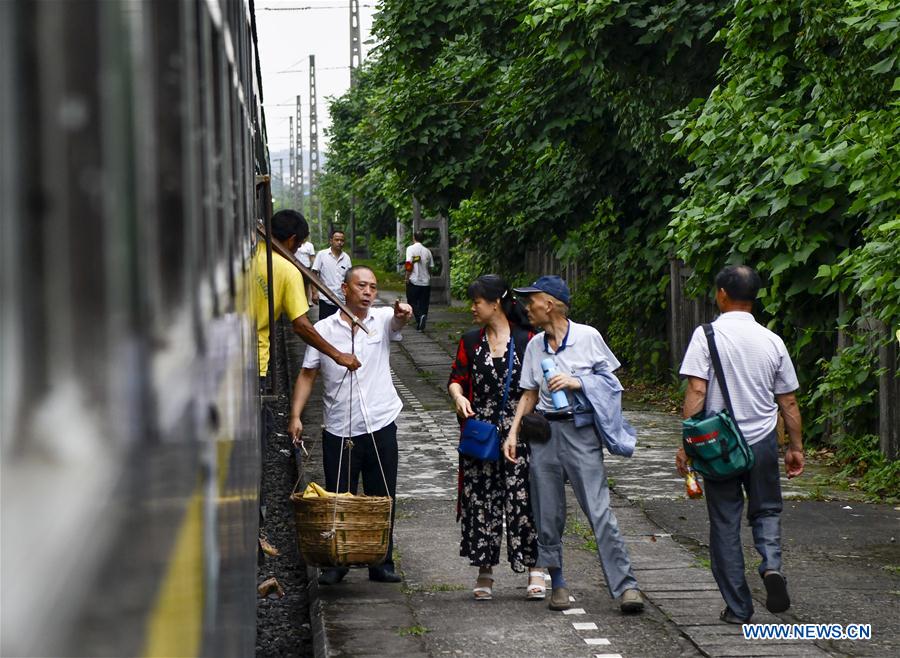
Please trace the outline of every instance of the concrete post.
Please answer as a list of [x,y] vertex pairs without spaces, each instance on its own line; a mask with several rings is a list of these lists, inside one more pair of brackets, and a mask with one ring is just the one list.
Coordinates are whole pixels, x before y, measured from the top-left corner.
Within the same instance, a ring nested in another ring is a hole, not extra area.
[[427,245],[436,259],[440,261],[441,269],[437,272],[433,272],[431,282],[431,302],[439,304],[450,304],[450,281],[449,274],[450,266],[448,217],[439,214],[437,218],[423,218],[421,212],[421,206],[414,197],[412,202],[413,232],[423,229],[436,229],[439,233],[439,245]]

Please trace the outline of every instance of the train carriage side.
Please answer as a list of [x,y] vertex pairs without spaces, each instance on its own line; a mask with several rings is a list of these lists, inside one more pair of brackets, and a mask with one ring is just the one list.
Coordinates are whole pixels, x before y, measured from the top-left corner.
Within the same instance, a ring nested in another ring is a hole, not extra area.
[[0,2],[0,231],[2,314],[0,321],[0,480],[2,580],[0,655],[249,655],[255,652],[255,593],[260,459],[256,336],[249,310],[256,217],[255,175],[268,173],[251,2],[243,0],[27,2]]

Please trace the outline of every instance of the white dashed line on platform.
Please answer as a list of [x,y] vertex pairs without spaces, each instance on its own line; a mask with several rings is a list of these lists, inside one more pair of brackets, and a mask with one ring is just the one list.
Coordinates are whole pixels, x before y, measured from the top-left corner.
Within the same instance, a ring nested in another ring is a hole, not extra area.
[[573,627],[577,630],[598,630],[596,623],[592,622],[574,622]]
[[605,646],[610,645],[609,639],[605,638],[585,638],[585,643],[589,645],[596,646]]
[[587,614],[583,608],[573,608],[562,611],[564,615],[580,615]]

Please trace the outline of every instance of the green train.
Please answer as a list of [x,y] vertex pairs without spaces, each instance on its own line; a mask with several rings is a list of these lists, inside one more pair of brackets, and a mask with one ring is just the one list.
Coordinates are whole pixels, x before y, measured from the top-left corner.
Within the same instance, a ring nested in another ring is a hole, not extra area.
[[0,447],[2,451],[2,586],[0,654],[12,656],[229,656],[255,653],[257,544],[260,467],[259,405],[255,325],[250,315],[249,281],[256,224],[270,201],[256,186],[269,172],[252,0],[101,0],[53,1],[7,0],[0,3],[0,230],[2,310],[0,337]]

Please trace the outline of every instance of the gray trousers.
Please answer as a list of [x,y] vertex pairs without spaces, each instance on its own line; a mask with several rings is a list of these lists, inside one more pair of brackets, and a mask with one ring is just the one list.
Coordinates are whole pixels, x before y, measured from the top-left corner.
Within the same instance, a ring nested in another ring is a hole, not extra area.
[[752,532],[755,546],[762,558],[758,571],[762,575],[769,570],[781,572],[782,568],[780,516],[782,509],[777,438],[774,430],[770,436],[750,446],[755,456],[754,467],[744,475],[724,481],[705,481],[706,499],[710,522],[710,548],[712,572],[725,602],[735,615],[742,619],[750,619],[754,611],[752,596],[745,577],[745,566],[740,531],[745,492],[747,497],[747,516]]
[[597,543],[598,553],[610,595],[617,599],[625,590],[637,587],[624,541],[619,532],[616,518],[610,507],[610,499],[600,440],[591,425],[577,429],[571,421],[550,421],[551,438],[543,443],[531,442],[530,479],[531,503],[538,531],[538,567],[560,567],[562,563],[562,539],[566,518],[566,502],[564,484],[567,475],[581,508],[588,517]]

